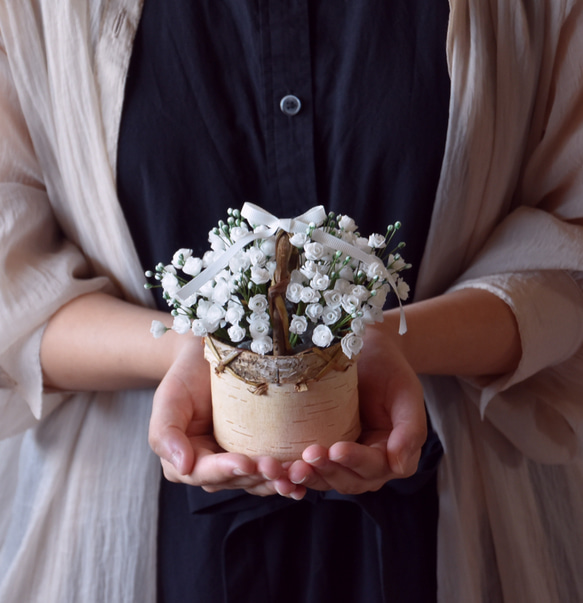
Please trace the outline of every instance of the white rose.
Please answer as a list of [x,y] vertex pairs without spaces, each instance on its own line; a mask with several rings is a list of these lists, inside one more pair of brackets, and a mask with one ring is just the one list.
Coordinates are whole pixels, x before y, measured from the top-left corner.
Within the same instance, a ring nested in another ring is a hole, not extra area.
[[214,303],[223,306],[228,302],[231,296],[231,291],[229,283],[223,280],[220,280],[213,289],[211,298]]
[[270,325],[268,321],[262,320],[255,320],[250,323],[249,328],[250,335],[254,339],[261,338],[269,334],[270,330]]
[[319,301],[320,297],[320,293],[316,291],[310,287],[304,287],[300,294],[300,300],[305,303],[309,304],[310,303],[315,303]]
[[253,296],[249,299],[248,306],[251,311],[255,313],[261,312],[265,311],[268,306],[268,301],[266,296],[262,294],[258,294]]
[[301,293],[304,287],[298,282],[289,282],[286,292],[286,297],[291,303],[298,304],[301,300]]
[[298,248],[302,248],[310,239],[308,237],[305,233],[295,233],[290,238],[290,243],[294,246]]
[[176,275],[172,273],[166,272],[162,278],[161,283],[164,292],[168,294],[172,299],[176,296],[181,287],[180,283]]
[[191,323],[190,318],[182,314],[178,314],[180,315],[175,316],[173,322],[172,330],[179,334],[185,334],[191,329]]
[[326,290],[323,295],[326,303],[329,307],[336,308],[341,306],[342,298],[342,292],[335,290]]
[[197,307],[196,312],[197,318],[202,319],[204,319],[210,307],[212,307],[213,303],[207,300],[205,300],[201,299],[198,304]]
[[202,337],[208,335],[208,331],[206,327],[205,322],[201,319],[195,319],[192,323],[191,329],[195,336]]
[[301,273],[303,274],[305,278],[310,280],[317,274],[318,270],[318,265],[312,260],[305,262],[300,268]]
[[210,265],[217,259],[221,256],[223,252],[219,252],[210,250],[207,250],[204,254],[202,259],[203,267],[207,267]]
[[306,259],[316,261],[321,259],[325,254],[325,249],[323,245],[317,242],[307,243],[304,247],[304,251]]
[[273,257],[275,254],[275,236],[273,236],[263,240],[260,243],[260,248],[267,257]]
[[253,340],[251,343],[251,350],[256,353],[263,355],[268,353],[272,351],[273,347],[273,343],[271,337],[265,336]]
[[374,279],[372,278],[378,277],[381,279],[386,279],[388,276],[388,271],[381,261],[374,261],[366,266],[366,274],[369,279]]
[[259,285],[268,283],[271,279],[271,275],[267,269],[257,266],[252,266],[251,271],[251,279],[254,283]]
[[183,272],[193,277],[198,275],[201,271],[203,267],[203,263],[201,258],[197,257],[191,256],[186,261],[183,267]]
[[264,321],[269,323],[270,322],[270,318],[269,314],[265,311],[261,312],[255,312],[251,314],[247,317],[247,322],[250,323],[257,321]]
[[233,325],[227,330],[229,337],[233,343],[237,343],[241,341],[245,338],[246,332],[244,328],[239,325]]
[[312,341],[316,346],[321,347],[328,347],[333,340],[334,336],[332,332],[328,326],[324,325],[318,325],[314,330],[312,336]]
[[335,323],[340,319],[342,315],[342,311],[340,307],[333,308],[329,306],[323,307],[322,320],[325,325],[331,325]]
[[242,222],[241,226],[234,226],[230,231],[230,237],[233,242],[236,242],[249,234],[249,230],[246,224]]
[[246,254],[252,266],[264,266],[267,258],[264,252],[260,248],[253,246],[246,251]]
[[150,332],[153,336],[153,337],[157,339],[161,337],[168,329],[162,322],[157,320],[153,320],[151,324]]
[[236,274],[248,270],[251,265],[251,262],[247,254],[243,251],[239,251],[229,262],[229,267],[232,273]]
[[318,291],[323,291],[329,288],[330,282],[330,277],[326,274],[317,273],[311,280],[310,285],[312,288]]
[[306,316],[313,322],[317,322],[322,315],[323,311],[323,306],[318,303],[313,303],[306,306]]
[[174,253],[172,261],[172,265],[176,268],[181,268],[184,264],[187,259],[192,255],[193,251],[190,249],[183,248],[178,250]]
[[342,307],[347,314],[353,314],[357,312],[360,308],[361,304],[360,300],[354,295],[349,294],[347,295],[343,295],[342,300]]
[[376,249],[380,248],[384,248],[386,245],[386,241],[384,236],[380,234],[370,234],[368,241],[368,245],[372,248]]
[[199,289],[199,294],[204,297],[208,299],[211,299],[213,295],[213,292],[215,284],[214,280],[210,280],[205,283]]
[[367,288],[362,285],[356,285],[351,288],[350,294],[358,298],[362,302],[366,301],[370,297],[371,293]]
[[351,218],[345,215],[341,215],[343,216],[339,216],[338,224],[341,229],[348,232],[352,232],[356,230],[357,227],[355,221]]
[[239,323],[243,318],[245,313],[243,307],[238,303],[231,302],[228,306],[225,315],[225,319],[229,324],[235,325]]
[[289,332],[299,335],[303,334],[307,330],[308,322],[306,316],[299,316],[294,314],[290,323],[289,328]]
[[204,320],[208,327],[209,324],[214,325],[219,323],[224,319],[226,311],[221,305],[215,303],[210,305],[204,317]]
[[357,355],[361,350],[363,346],[363,339],[352,332],[350,332],[341,339],[341,346],[344,353],[349,359]]

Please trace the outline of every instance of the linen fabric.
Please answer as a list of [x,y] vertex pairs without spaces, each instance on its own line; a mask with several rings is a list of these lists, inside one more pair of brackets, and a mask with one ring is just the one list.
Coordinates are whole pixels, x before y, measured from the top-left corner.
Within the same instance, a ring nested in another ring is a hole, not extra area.
[[[484,287],[505,300],[516,313],[524,354],[516,372],[486,382],[452,377],[424,378],[428,408],[445,450],[439,473],[438,597],[443,603],[498,601],[540,603],[583,599],[580,492],[583,482],[581,456],[583,368],[582,217],[583,86],[580,62],[583,51],[583,3],[579,0],[452,0],[447,52],[451,76],[450,119],[443,166],[416,294],[420,300],[456,287]],[[116,194],[115,167],[124,82],[142,3],[132,0],[33,0],[0,4],[0,302],[1,432],[0,601],[154,601],[158,462],[145,443],[152,391],[63,395],[43,391],[38,355],[39,343],[46,320],[65,302],[89,290],[110,289],[137,303],[152,305]]]
[[[283,3],[278,0],[184,1],[147,0],[134,43],[127,80],[118,147],[117,182],[120,201],[144,268],[168,262],[177,248],[188,247],[201,257],[208,248],[208,230],[227,217],[227,209],[248,200],[281,217],[296,216],[321,202],[328,210],[354,217],[363,235],[386,231],[386,226],[401,217],[403,225],[395,240],[406,240],[405,259],[417,267],[420,263],[440,171],[448,118],[449,84],[445,48],[449,7],[447,0],[369,0],[339,5],[336,1]],[[190,601],[317,602],[337,598],[345,602],[436,601],[437,465],[442,447],[431,429],[417,475],[405,480],[395,480],[368,496],[342,496],[335,492],[308,495],[302,502],[252,496],[240,490],[211,495],[198,488],[161,482],[158,543],[158,601]],[[294,92],[302,104],[293,117],[281,111],[280,100]],[[416,270],[407,270],[406,278],[413,290]],[[158,308],[168,311],[168,304],[157,294]]]

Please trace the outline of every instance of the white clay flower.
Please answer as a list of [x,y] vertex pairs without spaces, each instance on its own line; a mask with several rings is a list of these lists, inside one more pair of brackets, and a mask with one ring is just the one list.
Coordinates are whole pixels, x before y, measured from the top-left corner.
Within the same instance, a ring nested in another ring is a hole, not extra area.
[[321,347],[327,347],[333,342],[334,336],[332,332],[328,326],[321,324],[314,329],[312,336],[312,341],[316,346]]
[[174,317],[173,323],[172,330],[179,334],[185,334],[190,330],[191,326],[191,322],[188,316],[180,314]]
[[304,316],[299,316],[293,313],[291,322],[290,320],[289,331],[292,333],[299,335],[303,334],[307,330],[308,322],[307,318]]
[[238,343],[242,341],[246,336],[246,332],[244,328],[237,324],[235,324],[228,328],[227,332],[230,338],[233,343]]
[[158,339],[165,334],[168,329],[162,322],[157,320],[153,320],[151,326],[150,331],[154,338]]
[[270,336],[265,336],[259,338],[253,339],[250,346],[252,351],[258,354],[262,355],[270,353],[273,349],[273,342]]
[[254,313],[264,312],[268,306],[268,301],[266,296],[262,294],[258,294],[253,296],[249,299],[248,306],[250,310]]
[[340,307],[333,307],[327,306],[323,308],[322,320],[325,325],[332,325],[340,319],[342,315],[342,311]]
[[321,317],[323,313],[323,306],[318,303],[313,303],[306,306],[305,312],[307,317],[313,322],[317,322]]
[[341,346],[344,353],[349,359],[357,355],[361,350],[363,346],[363,339],[359,336],[352,332],[351,331],[341,339]]
[[341,215],[343,216],[339,216],[338,224],[341,229],[348,232],[352,232],[356,230],[357,227],[355,221],[351,218],[345,215]]

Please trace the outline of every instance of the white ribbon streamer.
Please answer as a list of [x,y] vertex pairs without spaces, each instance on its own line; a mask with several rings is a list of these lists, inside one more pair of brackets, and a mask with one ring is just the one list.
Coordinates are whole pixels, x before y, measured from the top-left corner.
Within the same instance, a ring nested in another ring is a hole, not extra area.
[[[177,300],[184,303],[205,284],[212,279],[227,266],[232,258],[249,244],[258,239],[266,239],[275,235],[279,229],[292,234],[306,232],[312,223],[317,226],[324,222],[327,216],[325,209],[322,205],[314,207],[297,217],[281,219],[252,203],[245,203],[240,213],[255,230],[237,241],[229,247],[209,266],[180,289],[176,295]],[[311,239],[358,260],[368,266],[374,263],[379,263],[384,266],[378,257],[352,245],[319,228],[315,228],[310,235]],[[406,332],[406,326],[402,304],[393,280],[389,278],[389,283],[397,297],[401,312],[399,334]]]

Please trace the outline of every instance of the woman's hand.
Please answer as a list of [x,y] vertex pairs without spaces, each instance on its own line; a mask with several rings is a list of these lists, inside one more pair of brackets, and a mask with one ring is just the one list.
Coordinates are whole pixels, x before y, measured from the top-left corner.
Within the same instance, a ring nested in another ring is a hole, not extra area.
[[212,419],[209,366],[203,357],[203,348],[201,339],[184,336],[184,345],[155,393],[149,436],[151,448],[160,456],[165,477],[170,481],[199,486],[209,492],[227,489],[243,489],[252,494],[264,496],[276,493],[298,499],[303,497],[306,489],[290,482],[281,463],[270,457],[251,458],[245,455],[223,452],[212,435]]
[[379,328],[368,327],[365,344],[358,360],[359,392],[361,420],[363,430],[358,443],[337,442],[328,449],[316,445],[308,447],[304,452],[302,460],[292,464],[288,471],[289,478],[294,483],[318,490],[334,489],[341,493],[354,494],[378,490],[390,479],[408,477],[416,471],[422,447],[427,435],[426,419],[422,387],[416,375],[399,349]]

